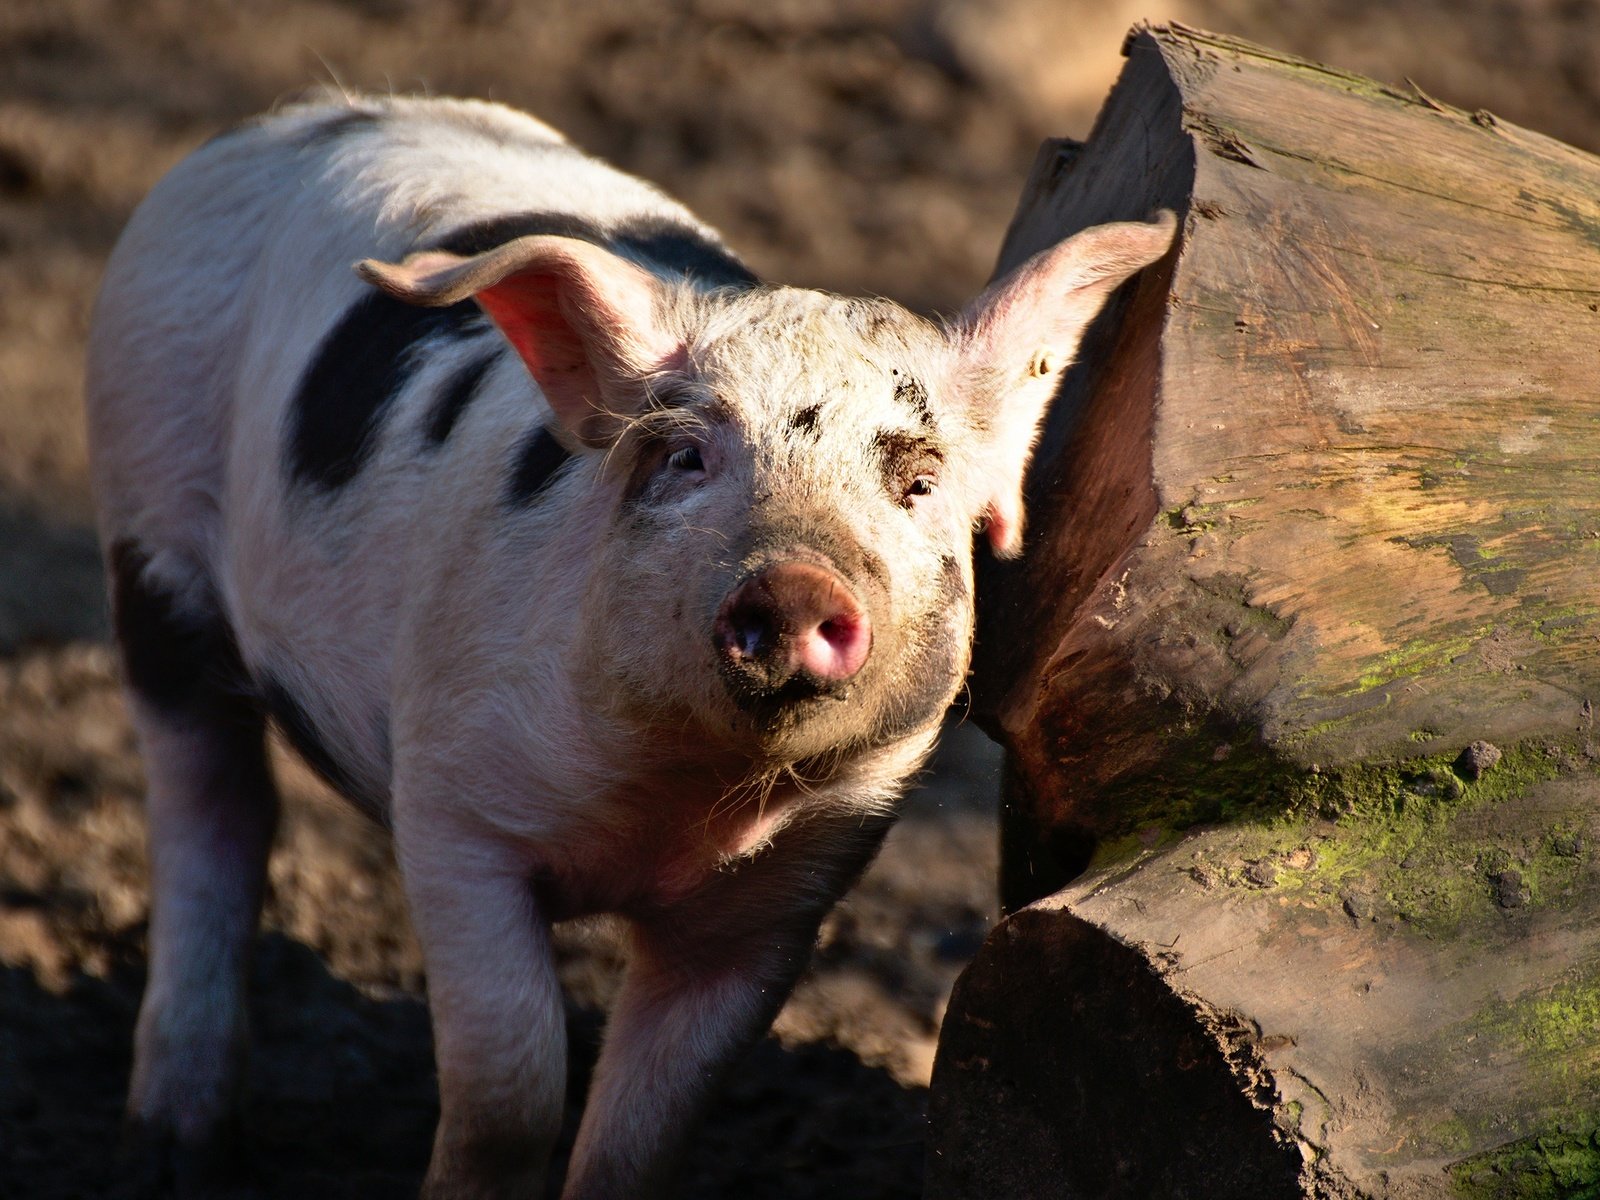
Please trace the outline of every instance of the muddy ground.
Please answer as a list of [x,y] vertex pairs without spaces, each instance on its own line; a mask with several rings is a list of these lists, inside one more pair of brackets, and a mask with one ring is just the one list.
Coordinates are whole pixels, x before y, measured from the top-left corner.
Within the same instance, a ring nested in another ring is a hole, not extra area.
[[[840,290],[886,293],[924,310],[950,310],[982,284],[1038,139],[1084,133],[1117,68],[1121,32],[1138,17],[1186,19],[1423,89],[1594,149],[1600,145],[1600,5],[1594,0],[1337,1],[1187,0],[1161,9],[1114,0],[731,0],[517,3],[513,0],[7,0],[0,4],[0,1198],[65,1198],[116,1194],[113,1149],[142,969],[145,904],[138,759],[117,691],[91,528],[79,396],[88,312],[101,264],[130,209],[165,168],[218,129],[313,85],[484,95],[533,109],[590,149],[666,186],[714,222],[763,276]],[[911,1197],[920,1194],[925,1090],[947,989],[994,919],[996,755],[973,729],[961,728],[868,878],[828,924],[814,969],[759,1050],[740,1067],[692,1149],[681,1194],[694,1197]],[[247,1118],[256,1196],[412,1196],[435,1112],[422,975],[385,842],[284,756],[287,809],[253,986],[255,1032]],[[563,942],[578,1096],[617,962],[604,932],[575,932]]]

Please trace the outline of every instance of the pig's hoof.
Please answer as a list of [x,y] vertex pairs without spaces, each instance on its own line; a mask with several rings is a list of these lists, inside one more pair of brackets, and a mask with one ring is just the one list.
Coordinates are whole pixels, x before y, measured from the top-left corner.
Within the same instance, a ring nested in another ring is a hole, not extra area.
[[205,1197],[248,1198],[238,1132],[233,1122],[225,1122],[202,1141],[181,1140],[165,1126],[130,1117],[125,1121],[110,1195],[117,1200],[200,1200]]

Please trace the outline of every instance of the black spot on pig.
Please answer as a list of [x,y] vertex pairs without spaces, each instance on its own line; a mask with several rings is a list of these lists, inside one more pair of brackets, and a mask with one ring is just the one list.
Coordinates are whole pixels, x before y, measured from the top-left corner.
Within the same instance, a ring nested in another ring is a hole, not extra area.
[[650,261],[713,286],[748,288],[758,285],[759,279],[735,257],[691,227],[655,217],[633,219],[618,229],[616,236],[619,246],[638,252]]
[[928,394],[924,385],[917,378],[898,373],[894,391],[894,400],[911,409],[922,426],[931,431],[937,429],[937,423],[929,405]]
[[518,238],[529,236],[560,236],[584,241],[716,287],[750,288],[760,280],[732,254],[689,224],[655,216],[630,217],[608,228],[575,214],[559,212],[525,212],[498,216],[464,226],[433,243],[434,248],[463,256],[480,254]]
[[109,556],[113,625],[128,685],[152,706],[172,713],[206,709],[207,714],[241,698],[245,674],[230,625],[219,614],[185,612],[173,596],[146,576],[150,556],[134,541],[120,540],[111,545]]
[[523,212],[492,217],[457,228],[432,244],[433,248],[466,257],[481,254],[523,236],[557,236],[573,238],[599,245],[607,245],[607,240],[594,222],[576,214],[556,212]]
[[846,298],[843,302],[846,319],[869,340],[897,340],[896,333],[901,321],[898,307],[880,298]]
[[942,461],[943,453],[937,445],[922,435],[899,429],[882,429],[875,434],[871,443],[873,449],[887,466],[903,460],[928,456]]
[[416,307],[375,291],[358,301],[323,340],[303,376],[291,408],[287,453],[288,471],[296,482],[331,491],[354,480],[374,450],[387,412],[422,361],[415,350],[430,338],[473,338],[490,328],[486,315],[470,300],[439,308]]
[[789,425],[791,430],[796,434],[813,438],[817,437],[821,406],[820,404],[813,404],[798,411],[790,418]]
[[525,439],[516,454],[507,484],[505,503],[510,508],[524,508],[535,502],[554,481],[559,471],[571,458],[569,451],[562,447],[548,428],[541,426]]
[[449,437],[459,419],[476,395],[483,378],[498,357],[496,352],[469,361],[452,376],[429,415],[426,428],[426,437],[429,444],[435,447],[442,445]]

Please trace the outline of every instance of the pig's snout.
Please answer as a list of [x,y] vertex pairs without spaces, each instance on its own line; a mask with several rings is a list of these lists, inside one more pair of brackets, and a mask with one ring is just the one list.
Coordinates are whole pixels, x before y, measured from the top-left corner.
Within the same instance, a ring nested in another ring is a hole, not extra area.
[[714,644],[736,684],[736,691],[752,698],[798,698],[835,692],[859,672],[869,656],[872,640],[870,616],[845,582],[834,571],[808,562],[784,561],[769,565],[743,580],[723,601],[714,624]]

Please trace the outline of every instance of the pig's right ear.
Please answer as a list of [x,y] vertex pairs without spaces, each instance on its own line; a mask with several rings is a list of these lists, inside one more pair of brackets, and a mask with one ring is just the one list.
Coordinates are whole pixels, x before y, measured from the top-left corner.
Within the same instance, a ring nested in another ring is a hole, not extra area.
[[664,328],[658,316],[662,285],[653,275],[605,249],[579,239],[529,235],[468,258],[437,250],[414,253],[398,265],[365,259],[355,269],[366,280],[400,301],[427,306],[445,306],[473,297],[517,351],[548,401],[561,428],[556,432],[574,448],[608,446],[644,398],[637,381],[653,372],[682,363],[684,341]]

